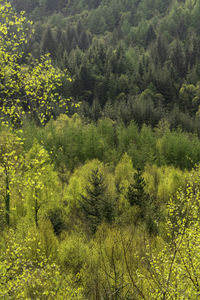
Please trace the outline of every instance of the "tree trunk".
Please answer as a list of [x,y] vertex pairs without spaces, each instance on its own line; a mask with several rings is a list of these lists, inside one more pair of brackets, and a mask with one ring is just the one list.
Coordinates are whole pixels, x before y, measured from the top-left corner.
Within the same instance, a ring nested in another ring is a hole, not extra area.
[[10,224],[10,195],[9,182],[9,178],[7,172],[6,173],[6,191],[5,200],[6,216],[6,222],[9,227]]

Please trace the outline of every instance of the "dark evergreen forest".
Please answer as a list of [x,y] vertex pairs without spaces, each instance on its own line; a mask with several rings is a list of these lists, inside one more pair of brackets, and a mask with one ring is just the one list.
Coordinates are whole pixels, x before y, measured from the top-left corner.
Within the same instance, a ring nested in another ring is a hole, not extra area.
[[63,70],[67,69],[72,79],[72,83],[64,85],[64,94],[68,97],[72,97],[74,101],[82,102],[79,114],[88,120],[96,121],[102,117],[107,117],[113,120],[121,121],[127,125],[133,120],[141,127],[144,123],[153,127],[157,125],[162,118],[167,119],[172,130],[179,127],[185,131],[199,133],[200,128],[199,115],[199,78],[200,52],[199,48],[200,38],[200,12],[199,1],[169,1],[125,0],[101,1],[77,0],[71,1],[59,0],[55,1],[49,0],[39,1],[35,0],[17,0],[12,2],[18,12],[24,9],[28,18],[33,20],[35,33],[28,43],[26,51],[31,53],[37,58],[46,53],[50,53],[54,64]]

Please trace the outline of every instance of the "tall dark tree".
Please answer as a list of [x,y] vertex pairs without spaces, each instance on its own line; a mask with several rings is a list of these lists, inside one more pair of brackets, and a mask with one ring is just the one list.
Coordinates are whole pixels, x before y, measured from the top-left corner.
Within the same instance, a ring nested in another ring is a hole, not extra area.
[[92,233],[95,233],[98,227],[98,225],[100,225],[103,220],[107,221],[111,221],[112,219],[112,208],[107,198],[106,193],[107,188],[102,174],[98,168],[96,168],[92,170],[90,175],[88,179],[89,184],[85,187],[86,195],[81,194],[80,205],[85,218],[85,220],[89,227]]
[[134,175],[134,182],[129,185],[127,194],[127,198],[131,206],[136,205],[140,207],[141,211],[141,217],[144,218],[145,214],[146,203],[148,199],[148,195],[145,191],[145,183],[141,170],[138,169],[136,173]]
[[56,51],[56,47],[54,39],[50,28],[48,27],[44,33],[43,39],[42,42],[42,52],[45,53],[50,53],[53,59],[54,57],[55,59]]
[[138,215],[138,219],[140,219],[144,221],[146,225],[147,229],[150,234],[154,234],[157,233],[157,225],[156,220],[158,219],[159,211],[156,202],[153,202],[152,199],[148,193],[146,193],[145,188],[145,181],[142,175],[142,171],[138,169],[136,173],[134,175],[134,182],[129,185],[127,194],[127,198],[131,206],[136,205],[140,208],[139,214]]
[[156,34],[152,25],[153,24],[151,24],[148,29],[146,37],[146,44],[148,47],[148,44],[152,42],[152,41],[156,39]]
[[79,40],[79,46],[81,50],[86,50],[89,46],[89,38],[86,32],[87,31],[82,31],[84,32],[81,32]]

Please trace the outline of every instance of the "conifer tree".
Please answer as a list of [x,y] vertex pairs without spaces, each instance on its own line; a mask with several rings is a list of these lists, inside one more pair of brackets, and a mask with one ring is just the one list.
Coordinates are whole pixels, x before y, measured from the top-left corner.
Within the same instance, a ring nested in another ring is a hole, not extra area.
[[137,205],[140,207],[141,211],[140,215],[143,219],[145,216],[146,203],[148,199],[148,195],[145,191],[145,182],[143,176],[142,178],[142,174],[141,170],[138,169],[136,173],[134,175],[134,182],[129,185],[127,194],[127,198],[131,206],[136,205]]
[[52,35],[51,29],[48,26],[44,34],[42,42],[42,52],[45,53],[50,53],[53,58],[55,57],[56,53],[56,47],[54,39]]
[[111,206],[107,200],[106,193],[106,189],[107,189],[102,173],[98,170],[100,169],[96,168],[92,170],[88,180],[89,182],[85,189],[86,193],[86,195],[81,194],[81,196],[80,205],[87,223],[88,223],[89,226],[92,233],[95,233],[99,224],[104,220],[109,221],[111,221],[112,215],[112,210]]
[[131,206],[136,205],[140,208],[139,214],[138,215],[138,219],[140,219],[144,221],[146,225],[147,230],[150,234],[154,234],[157,233],[157,225],[156,221],[158,218],[158,212],[159,214],[158,208],[155,202],[151,201],[153,200],[151,196],[147,193],[146,194],[145,188],[146,184],[144,178],[143,178],[141,170],[138,169],[136,173],[134,175],[134,182],[129,185],[127,194],[127,198]]

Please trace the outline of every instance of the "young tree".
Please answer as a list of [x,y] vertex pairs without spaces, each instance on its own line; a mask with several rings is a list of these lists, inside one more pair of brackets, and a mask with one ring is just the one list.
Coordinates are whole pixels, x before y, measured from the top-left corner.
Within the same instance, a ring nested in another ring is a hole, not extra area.
[[[23,49],[27,41],[27,35],[29,32],[30,22],[27,22],[22,12],[19,17],[14,13],[9,2],[0,0],[0,13],[1,17],[0,22],[0,85],[1,88],[0,95],[0,116],[3,121],[7,123],[11,123],[15,125],[21,124],[24,115],[26,114],[35,119],[40,124],[45,124],[53,114],[55,116],[55,107],[66,112],[67,106],[67,100],[62,97],[59,91],[63,79],[68,77],[65,72],[62,72],[54,67],[53,66],[48,55],[41,57],[40,60],[34,60],[30,54],[28,59],[24,57]],[[29,61],[26,65],[21,63],[23,57],[23,61]]]
[[[54,195],[55,192],[58,198],[58,192],[59,186],[58,179],[56,174],[53,170],[53,166],[50,163],[50,158],[46,150],[40,145],[35,141],[34,145],[26,155],[26,161],[25,184],[26,182],[25,193],[26,197],[29,216],[34,219],[36,225],[38,228],[39,217],[39,213],[43,210],[48,210],[53,205]],[[58,205],[58,203],[55,204]]]
[[55,58],[56,54],[56,44],[54,39],[52,33],[51,29],[48,27],[47,27],[44,33],[42,41],[42,53],[50,53],[53,58]]
[[[19,238],[13,230],[11,230],[2,237],[4,247],[0,246],[0,298],[5,299],[58,299],[81,300],[85,299],[83,295],[82,290],[77,284],[74,284],[74,278],[69,273],[67,277],[62,271],[61,268],[56,261],[46,255],[45,246],[41,235],[36,229],[30,229],[24,238]],[[46,225],[44,229],[48,235],[47,239],[52,238],[55,244],[56,239]]]
[[178,191],[175,198],[174,196],[168,203],[168,214],[166,220],[166,233],[167,241],[164,241],[161,237],[157,237],[156,242],[148,243],[146,254],[148,269],[145,277],[144,278],[144,282],[151,295],[151,299],[182,299],[183,295],[187,299],[199,299],[200,287],[199,283],[200,275],[200,220],[199,207],[200,203],[199,182],[199,165],[196,170],[191,172],[187,187]]
[[22,152],[23,154],[22,146],[23,142],[21,138],[7,130],[1,131],[0,140],[0,175],[4,183],[2,189],[2,193],[4,198],[5,204],[5,216],[7,227],[10,223],[11,191],[12,186],[17,183],[20,187],[20,182],[19,177],[22,170],[23,160]]
[[139,211],[137,215],[136,222],[139,218],[140,219],[144,221],[147,229],[150,234],[154,234],[157,233],[157,226],[156,222],[158,217],[158,208],[155,201],[154,202],[152,198],[145,190],[145,188],[146,184],[144,179],[140,170],[136,170],[138,171],[134,174],[134,182],[129,185],[127,194],[127,198],[131,206],[136,205],[139,207]]
[[87,195],[81,194],[80,205],[86,220],[92,233],[95,233],[97,229],[99,224],[104,220],[110,222],[112,219],[112,207],[108,200],[106,196],[106,190],[107,188],[104,182],[104,179],[102,174],[98,168],[96,168],[92,170],[90,175],[88,179],[89,183],[85,188],[86,194]]
[[142,174],[141,170],[137,170],[137,171],[134,175],[134,182],[129,185],[127,195],[128,200],[131,206],[136,205],[137,205],[140,207],[141,211],[141,216],[143,219],[145,215],[146,203],[148,199],[148,195],[145,191],[145,182],[143,176],[142,178]]

